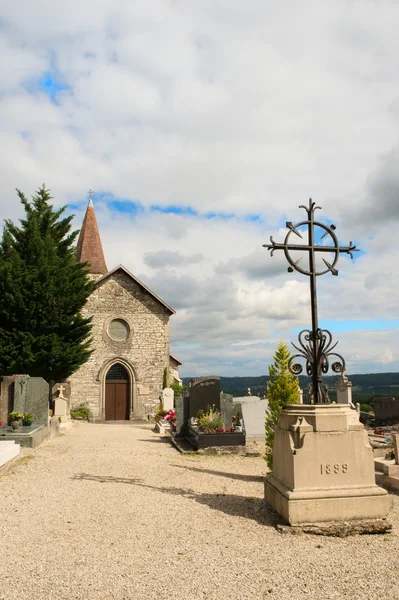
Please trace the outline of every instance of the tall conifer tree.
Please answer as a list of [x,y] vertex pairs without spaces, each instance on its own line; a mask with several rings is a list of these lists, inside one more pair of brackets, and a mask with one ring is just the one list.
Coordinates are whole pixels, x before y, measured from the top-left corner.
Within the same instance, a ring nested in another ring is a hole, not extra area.
[[56,211],[50,203],[51,197],[44,184],[29,202],[21,191],[16,190],[25,210],[25,217],[18,226],[6,219],[0,247],[0,375],[26,373],[32,376],[40,376],[47,380],[63,381],[89,359],[91,353],[90,346],[91,318],[82,318],[81,311],[94,286],[87,276],[88,270],[86,264],[76,262],[74,242],[78,232],[71,232],[71,216],[62,218],[66,206]]
[[278,425],[281,411],[289,404],[295,404],[299,402],[299,385],[298,378],[291,373],[288,368],[288,364],[290,357],[289,351],[285,343],[281,341],[278,346],[276,352],[273,357],[274,361],[269,367],[269,374],[270,378],[268,386],[268,408],[266,411],[265,430],[266,434],[266,453],[265,458],[268,466],[272,471],[273,463],[273,446],[275,429]]

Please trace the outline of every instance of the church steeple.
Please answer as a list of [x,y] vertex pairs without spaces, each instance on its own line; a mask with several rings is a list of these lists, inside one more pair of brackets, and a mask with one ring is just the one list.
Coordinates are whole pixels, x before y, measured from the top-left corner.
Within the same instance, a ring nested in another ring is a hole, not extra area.
[[107,273],[108,271],[105,261],[103,251],[92,200],[92,191],[89,189],[89,201],[81,230],[79,235],[76,252],[76,257],[79,262],[86,262],[90,263],[90,273],[94,274],[103,275]]

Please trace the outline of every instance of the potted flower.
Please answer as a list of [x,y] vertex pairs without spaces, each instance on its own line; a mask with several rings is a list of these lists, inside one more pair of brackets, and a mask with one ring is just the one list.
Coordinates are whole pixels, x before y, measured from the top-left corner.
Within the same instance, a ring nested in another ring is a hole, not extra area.
[[22,417],[22,425],[25,426],[29,426],[32,424],[33,420],[33,415],[30,413],[24,413]]
[[18,411],[15,411],[11,412],[9,416],[10,416],[11,426],[13,430],[19,429],[18,428],[20,424],[20,420],[23,418],[23,414]]
[[169,422],[171,429],[172,432],[176,431],[176,413],[175,411],[171,409],[168,413],[165,418],[166,421]]

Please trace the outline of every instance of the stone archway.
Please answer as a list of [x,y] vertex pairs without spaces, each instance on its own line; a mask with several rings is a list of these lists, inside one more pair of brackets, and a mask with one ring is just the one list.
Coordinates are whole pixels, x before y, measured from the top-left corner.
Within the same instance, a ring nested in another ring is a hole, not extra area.
[[130,395],[129,391],[130,385],[130,380],[129,375],[124,366],[119,363],[115,363],[108,371],[105,378],[105,421],[116,420],[116,421],[125,420],[129,420],[130,416]]
[[136,406],[136,376],[133,366],[125,359],[116,357],[105,362],[100,371],[98,378],[100,381],[100,410],[102,417],[106,420],[130,420],[137,411]]

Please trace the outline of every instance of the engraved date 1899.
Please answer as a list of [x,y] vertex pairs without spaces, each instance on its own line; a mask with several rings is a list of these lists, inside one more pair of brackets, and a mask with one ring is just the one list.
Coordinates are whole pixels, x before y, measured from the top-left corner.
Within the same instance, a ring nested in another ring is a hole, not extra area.
[[343,473],[343,474],[347,473],[348,469],[348,465],[346,463],[338,464],[340,463],[337,463],[333,464],[321,464],[320,467],[321,474],[327,474],[325,475]]

